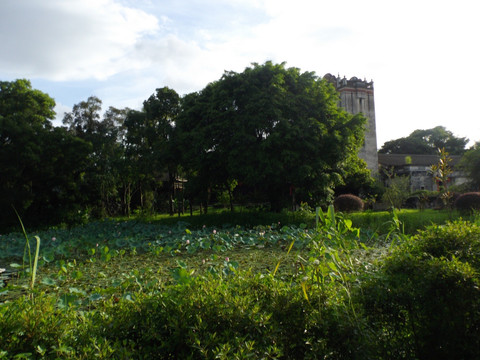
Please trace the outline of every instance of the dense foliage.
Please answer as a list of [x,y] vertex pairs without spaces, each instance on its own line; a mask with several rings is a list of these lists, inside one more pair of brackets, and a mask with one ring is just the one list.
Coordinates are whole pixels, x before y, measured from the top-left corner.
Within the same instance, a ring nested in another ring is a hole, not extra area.
[[453,359],[471,359],[480,357],[480,341],[478,336],[480,332],[479,269],[480,228],[474,224],[458,221],[445,226],[434,226],[409,239],[384,260],[378,273],[366,281],[362,287],[361,300],[364,304],[369,322],[378,334],[377,358],[394,359]]
[[410,194],[410,178],[407,176],[389,176],[387,182],[387,187],[384,192],[382,196],[383,202],[387,204],[396,209],[400,209],[404,203],[408,198]]
[[[30,278],[29,268],[0,289],[0,358],[48,358],[85,359],[152,358],[235,359],[250,358],[313,359],[471,359],[479,357],[480,313],[479,272],[480,228],[477,223],[462,221],[432,226],[413,236],[405,236],[396,213],[391,214],[389,233],[373,233],[353,227],[351,221],[335,215],[331,207],[326,214],[319,213],[319,226],[315,229],[291,226],[219,227],[190,230],[181,222],[175,227],[134,222],[104,222],[56,233],[41,233],[46,248],[35,289],[28,290],[23,286]],[[64,252],[50,252],[57,240]]]
[[363,140],[364,116],[353,116],[338,107],[338,95],[332,86],[312,73],[267,62],[263,65],[255,64],[241,73],[227,72],[218,80],[206,86],[202,91],[180,97],[172,88],[159,88],[145,101],[141,110],[109,108],[102,116],[102,101],[94,96],[73,106],[72,111],[65,114],[62,127],[52,127],[55,102],[48,95],[33,89],[27,80],[0,83],[0,211],[0,229],[16,224],[15,207],[27,225],[73,224],[107,216],[128,215],[135,211],[146,213],[157,212],[181,213],[197,204],[204,213],[212,203],[220,203],[233,209],[234,204],[259,204],[278,210],[307,201],[311,204],[328,204],[336,186],[350,183],[355,176],[368,186],[371,180],[365,163],[358,160],[357,151]]
[[470,190],[474,191],[478,191],[480,188],[480,142],[476,142],[470,149],[466,151],[461,160],[460,167],[465,172],[468,177]]
[[438,149],[444,148],[450,155],[462,155],[465,151],[465,147],[468,143],[468,139],[455,137],[451,131],[447,130],[442,126],[438,126],[434,128],[425,130],[415,130],[407,137],[389,141],[386,142],[379,151],[380,153],[391,154],[436,154]]
[[255,64],[241,73],[228,72],[219,80],[210,84],[199,93],[187,95],[184,100],[184,109],[176,124],[181,150],[183,168],[188,169],[188,190],[191,195],[199,192],[208,193],[207,189],[226,191],[231,198],[235,186],[237,194],[256,194],[259,200],[268,201],[275,211],[301,201],[306,201],[313,204],[327,203],[334,187],[342,183],[342,178],[348,166],[347,159],[357,152],[363,141],[363,125],[365,120],[362,115],[351,115],[337,106],[338,98],[333,87],[310,72],[301,73],[297,68],[285,68],[284,64],[276,65],[268,62],[263,65]]
[[73,135],[62,128],[54,128],[51,123],[54,116],[54,100],[47,95],[37,90],[33,90],[29,81],[19,80],[13,82],[0,82],[0,228],[18,222],[13,207],[26,218],[35,220],[39,223],[47,223],[53,219],[57,222],[68,221],[82,210],[82,200],[84,196],[84,174],[92,148],[91,144]]

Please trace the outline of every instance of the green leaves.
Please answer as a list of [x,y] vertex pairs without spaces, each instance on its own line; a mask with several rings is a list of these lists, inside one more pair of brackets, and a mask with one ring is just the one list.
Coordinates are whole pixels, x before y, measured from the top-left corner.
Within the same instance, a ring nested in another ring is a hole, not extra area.
[[[142,224],[107,222],[55,234],[54,247],[64,243],[68,253],[67,259],[53,261],[38,272],[35,303],[28,300],[24,295],[28,278],[13,279],[1,292],[0,315],[0,357],[35,356],[58,358],[170,358],[174,353],[177,358],[316,358],[349,359],[354,354],[363,359],[429,358],[433,352],[436,358],[478,358],[479,284],[479,226],[463,221],[430,228],[411,238],[406,236],[398,239],[405,244],[387,251],[383,242],[373,239],[378,248],[372,249],[361,243],[361,234],[349,220],[329,209],[325,214],[319,212],[318,228],[283,226],[260,226],[248,229],[237,227],[194,228],[185,224],[169,227]],[[139,253],[116,248],[119,228],[128,246],[138,246]],[[190,254],[186,248],[204,242],[206,251],[199,246]],[[53,237],[52,233],[41,233],[42,239]],[[107,263],[101,259],[107,254],[112,255]]]
[[454,155],[462,155],[465,151],[465,147],[468,142],[468,138],[459,138],[454,136],[453,133],[442,126],[438,126],[434,128],[425,130],[415,130],[407,137],[389,141],[385,143],[379,151],[380,153],[393,154],[436,154],[438,148],[444,148],[450,153]]
[[194,270],[190,270],[190,271],[187,270],[187,266],[185,262],[178,260],[177,261],[177,267],[171,270],[171,273],[175,283],[180,284],[187,284],[191,282],[193,280],[192,275],[194,274]]
[[297,201],[302,200],[317,203],[325,200],[330,190],[337,182],[337,169],[341,169],[349,156],[355,156],[362,138],[364,117],[354,117],[338,108],[335,91],[311,72],[301,73],[297,68],[286,68],[284,64],[266,63],[262,65],[255,64],[241,73],[228,72],[218,81],[210,84],[199,93],[187,96],[175,130],[182,146],[182,166],[192,175],[187,186],[204,192],[209,189],[228,190],[233,181],[245,190],[253,188],[264,193],[274,209],[279,210],[291,203],[295,192]]

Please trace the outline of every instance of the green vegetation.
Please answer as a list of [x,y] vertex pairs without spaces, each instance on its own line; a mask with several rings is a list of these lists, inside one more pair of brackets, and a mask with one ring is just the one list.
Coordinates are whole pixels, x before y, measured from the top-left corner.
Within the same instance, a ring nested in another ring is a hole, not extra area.
[[[0,289],[0,358],[48,358],[85,359],[158,358],[233,359],[254,358],[277,359],[319,358],[342,359],[424,359],[479,358],[480,333],[479,272],[480,228],[475,217],[469,222],[454,219],[456,213],[419,211],[377,214],[369,213],[335,214],[331,206],[326,213],[319,212],[318,228],[305,225],[315,221],[315,215],[305,210],[290,219],[294,222],[304,220],[306,224],[239,225],[234,222],[221,226],[199,225],[201,220],[221,219],[224,214],[180,218],[175,225],[157,217],[126,221],[106,220],[72,228],[45,230],[37,234],[42,240],[35,289],[29,286],[31,276],[29,266],[16,265],[19,272],[3,279]],[[0,236],[0,265],[11,270],[10,263],[22,263],[25,242],[21,233]],[[444,223],[450,214],[451,220],[442,225],[425,226],[426,221]],[[413,235],[407,235],[404,229],[412,231],[414,226],[424,229]],[[251,213],[241,220],[252,224],[256,215]],[[368,220],[361,230],[353,224]],[[409,226],[408,221],[417,218],[425,219]]]
[[[64,127],[52,127],[54,100],[32,87],[29,81],[0,82],[0,321],[0,358],[97,359],[317,359],[471,359],[480,357],[479,265],[480,231],[475,213],[463,221],[455,210],[335,213],[331,204],[334,194],[362,194],[372,203],[382,192],[357,154],[363,140],[364,116],[349,114],[338,106],[338,95],[330,84],[311,73],[267,62],[263,65],[253,64],[242,73],[228,72],[199,92],[180,97],[173,89],[160,88],[144,102],[141,111],[110,108],[101,117],[102,101],[94,95],[76,105],[63,119]],[[416,133],[414,144],[431,149],[441,143],[452,153],[461,152],[466,143],[441,127]],[[408,179],[391,175],[383,199],[399,209],[408,194]],[[346,212],[363,208],[363,200],[353,195],[338,196],[336,208]],[[11,232],[21,217],[29,229],[37,227],[35,252],[21,221],[22,232]],[[435,174],[445,187],[449,173],[445,151]],[[308,204],[328,206],[327,211],[314,213]],[[404,144],[393,144],[396,150],[405,148]]]
[[380,153],[391,154],[436,154],[438,149],[444,149],[449,153],[453,155],[461,155],[465,152],[465,148],[469,139],[456,137],[453,133],[442,126],[438,126],[431,129],[413,131],[409,136],[386,142],[379,151]]
[[441,359],[474,359],[480,355],[480,341],[478,336],[480,331],[479,272],[480,226],[462,221],[457,221],[442,227],[433,226],[413,237],[407,238],[382,261],[382,266],[376,275],[366,280],[361,288],[362,294],[360,298],[367,311],[369,323],[377,333],[384,335],[378,337],[378,358]]
[[159,88],[144,102],[141,110],[108,108],[102,115],[102,100],[94,96],[73,106],[72,111],[65,114],[62,127],[53,127],[55,101],[46,94],[32,88],[27,79],[0,83],[0,232],[14,228],[17,220],[11,206],[16,208],[28,227],[50,226],[64,223],[72,225],[106,217],[129,216],[136,212],[147,214],[192,212],[199,209],[205,214],[217,203],[234,210],[234,205],[259,206],[276,211],[294,207],[304,201],[314,205],[328,205],[337,187],[343,186],[358,192],[369,193],[374,183],[364,161],[358,159],[357,152],[362,143],[365,119],[362,114],[353,115],[338,106],[338,95],[332,85],[310,72],[267,62],[262,65],[254,64],[240,73],[228,71],[217,81],[210,83],[201,91],[181,96],[167,87]]
[[408,198],[410,193],[410,178],[407,176],[396,176],[393,169],[388,170],[390,171],[386,171],[387,178],[387,187],[382,195],[382,199],[384,203],[388,204],[392,207],[397,209],[401,209],[403,205]]
[[469,179],[467,186],[467,191],[478,191],[480,188],[480,142],[476,142],[471,148],[467,150],[461,161],[460,168],[465,171]]
[[[418,230],[422,230],[427,227],[435,224],[442,225],[449,221],[457,220],[462,215],[458,211],[426,209],[422,211],[403,209],[396,212],[398,218],[402,224],[403,230],[405,234],[414,235]],[[346,217],[352,221],[354,226],[362,229],[362,230],[374,233],[383,234],[389,231],[391,225],[392,215],[390,211],[373,212],[369,211],[365,211],[360,213],[356,213],[346,214]],[[473,216],[468,216],[465,219],[475,220]]]
[[[353,157],[358,158],[357,153],[363,141],[363,126],[365,119],[362,114],[352,115],[337,106],[338,97],[334,88],[328,83],[309,72],[302,73],[296,68],[285,68],[284,64],[266,63],[262,65],[255,64],[241,73],[226,72],[221,79],[210,84],[200,92],[187,95],[183,100],[184,111],[179,115],[176,125],[182,167],[187,170],[185,174],[189,180],[185,187],[188,196],[203,198],[204,205],[208,204],[208,190],[228,193],[233,196],[231,184],[235,182],[238,199],[268,203],[275,212],[304,201],[315,205],[328,204],[334,187],[343,183],[343,178],[354,164]],[[364,163],[355,165],[360,171],[366,167]]]

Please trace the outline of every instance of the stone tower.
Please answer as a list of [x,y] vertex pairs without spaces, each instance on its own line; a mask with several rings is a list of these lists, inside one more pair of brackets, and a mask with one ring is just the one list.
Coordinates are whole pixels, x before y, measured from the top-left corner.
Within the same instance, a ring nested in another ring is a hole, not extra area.
[[330,74],[326,74],[324,78],[333,84],[339,93],[340,97],[340,106],[352,114],[362,113],[367,119],[364,144],[359,153],[359,157],[366,161],[368,169],[374,174],[378,172],[378,160],[377,145],[376,130],[373,81],[368,82],[354,77],[348,80],[339,76],[336,77]]

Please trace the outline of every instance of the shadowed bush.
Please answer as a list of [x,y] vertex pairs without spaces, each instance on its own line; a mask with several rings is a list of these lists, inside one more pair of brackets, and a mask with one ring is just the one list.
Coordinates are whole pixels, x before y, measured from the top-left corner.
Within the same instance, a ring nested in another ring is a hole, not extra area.
[[466,213],[471,212],[476,210],[480,210],[480,192],[468,192],[470,193],[465,193],[457,197],[457,198],[454,203],[454,207],[458,210],[464,213]]
[[335,197],[334,203],[335,211],[344,212],[362,211],[364,207],[364,202],[357,196],[350,194],[342,194],[344,195],[339,195],[336,199]]

